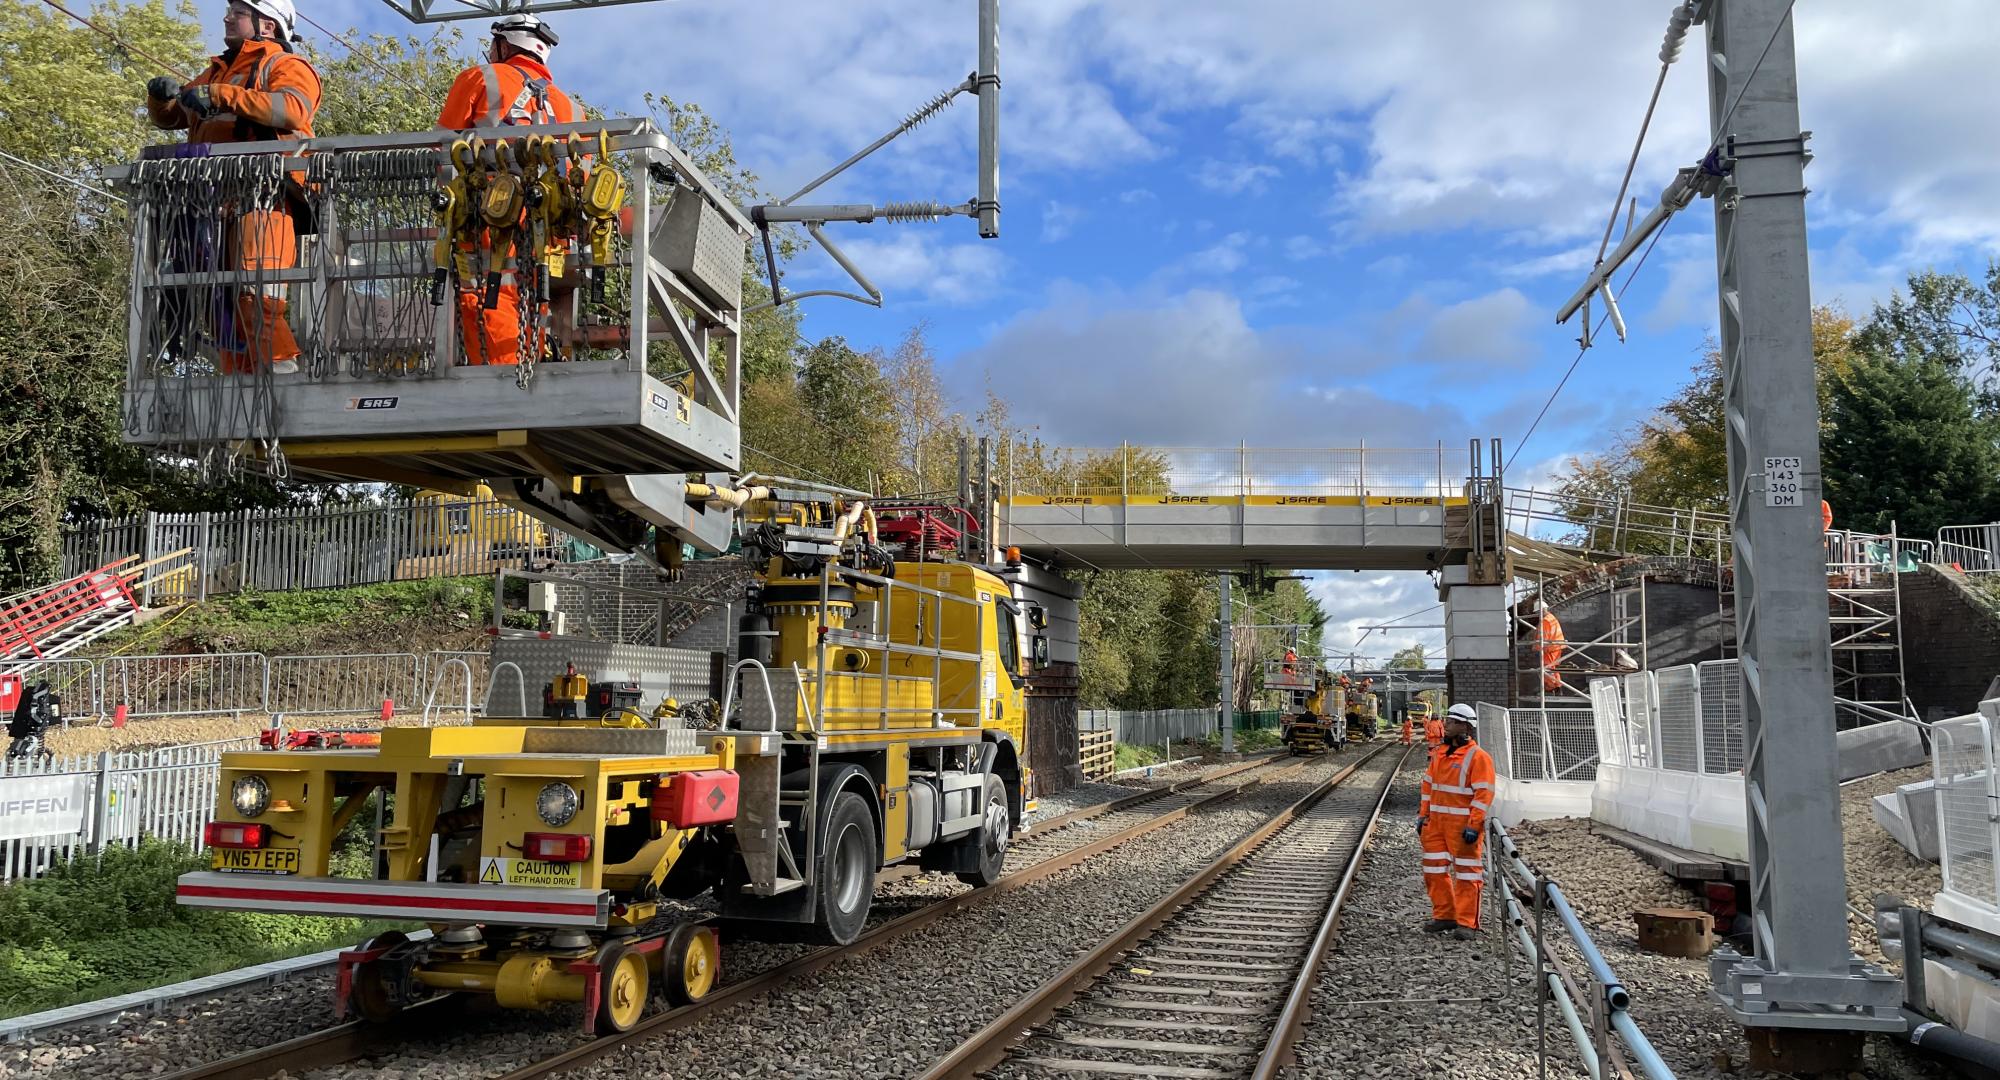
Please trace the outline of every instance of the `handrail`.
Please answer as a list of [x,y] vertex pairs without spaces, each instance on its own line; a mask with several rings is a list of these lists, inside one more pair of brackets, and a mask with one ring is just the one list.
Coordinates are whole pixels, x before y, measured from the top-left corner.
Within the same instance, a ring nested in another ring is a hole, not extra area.
[[[1487,827],[1497,842],[1493,864],[1517,942],[1560,1009],[1589,1075],[1600,1080],[1619,1072],[1604,1060],[1609,1049],[1608,1033],[1615,1031],[1647,1080],[1675,1080],[1675,1076],[1630,1015],[1631,994],[1604,958],[1560,887],[1527,864],[1505,827],[1490,818]],[[1576,1001],[1562,976],[1549,968],[1554,956],[1542,947],[1540,915],[1544,910],[1554,913],[1589,968],[1599,994],[1594,1002]],[[1605,1011],[1604,1041],[1594,1047],[1580,1012],[1586,1004]],[[1525,885],[1535,904],[1535,918],[1529,918],[1512,886]]]
[[[470,667],[461,657],[450,657],[441,664],[426,699],[422,720],[425,727],[432,726],[432,719],[435,709],[440,715],[442,710],[436,706],[437,695],[449,670],[455,665],[464,671],[465,705],[466,718],[469,724],[473,719],[475,703],[472,696],[472,675]],[[525,705],[525,691],[523,695]]]
[[[482,701],[481,710],[485,711],[492,699],[492,694],[502,669],[512,669],[516,677],[517,691],[524,712],[528,706],[528,700],[525,688],[525,677],[519,665],[512,661],[501,661],[490,669],[489,678]],[[448,658],[447,663],[453,658]]]
[[724,690],[724,697],[718,724],[719,730],[749,730],[739,727],[731,727],[731,719],[739,674],[747,667],[754,667],[760,675],[767,702],[768,714],[772,716],[775,724],[775,701],[770,684],[768,667],[754,658],[743,658],[732,665]]

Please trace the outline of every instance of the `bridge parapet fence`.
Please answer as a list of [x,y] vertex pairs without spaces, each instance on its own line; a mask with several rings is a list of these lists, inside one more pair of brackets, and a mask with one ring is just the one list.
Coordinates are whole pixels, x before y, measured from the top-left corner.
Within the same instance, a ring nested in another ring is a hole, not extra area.
[[2000,522],[1977,525],[1949,526],[1939,529],[1936,540],[1936,557],[1939,562],[1955,565],[1968,574],[1980,574],[2000,571]]
[[1004,464],[1010,497],[1087,496],[1127,500],[1174,496],[1229,499],[1252,497],[1384,497],[1463,498],[1470,469],[1469,450],[1438,445],[1430,448],[1192,448],[1135,446],[1039,449],[1032,454],[1009,443]]

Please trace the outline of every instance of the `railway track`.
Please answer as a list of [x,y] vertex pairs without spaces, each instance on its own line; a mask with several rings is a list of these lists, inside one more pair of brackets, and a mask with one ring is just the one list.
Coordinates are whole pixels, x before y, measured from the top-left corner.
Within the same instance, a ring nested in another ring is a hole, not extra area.
[[[1240,763],[1203,776],[1153,788],[1037,823],[1009,848],[1007,876],[995,884],[936,900],[875,925],[849,946],[822,948],[719,988],[701,1001],[648,1016],[628,1032],[599,1037],[506,1074],[505,1080],[528,1080],[567,1071],[634,1042],[697,1023],[716,1011],[874,949],[956,912],[1037,882],[1254,788],[1283,778],[1319,759],[1275,756]],[[395,1052],[405,1041],[418,1041],[434,1052],[437,1015],[452,1009],[479,1005],[444,997],[407,1011],[389,1024],[344,1023],[164,1076],[161,1080],[264,1080],[281,1072],[293,1076]]]
[[1311,989],[1336,932],[1339,914],[1397,773],[1409,754],[1379,751],[1336,776],[1233,847],[1097,948],[1043,985],[933,1066],[923,1080],[979,1074],[1021,1079],[1086,1075],[1212,1078],[1276,1076],[1305,1020]]

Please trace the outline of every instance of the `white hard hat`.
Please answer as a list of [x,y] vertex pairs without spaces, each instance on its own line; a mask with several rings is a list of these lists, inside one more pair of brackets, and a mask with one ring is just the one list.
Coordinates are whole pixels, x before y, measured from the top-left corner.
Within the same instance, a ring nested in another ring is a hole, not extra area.
[[240,0],[247,6],[260,15],[273,19],[279,24],[281,44],[289,48],[290,43],[296,38],[297,13],[293,0]]
[[546,62],[553,47],[559,43],[557,36],[547,24],[532,14],[516,13],[493,23],[489,28],[495,39],[504,41]]
[[1477,713],[1473,706],[1462,703],[1451,705],[1445,718],[1466,723],[1476,727],[1478,723]]

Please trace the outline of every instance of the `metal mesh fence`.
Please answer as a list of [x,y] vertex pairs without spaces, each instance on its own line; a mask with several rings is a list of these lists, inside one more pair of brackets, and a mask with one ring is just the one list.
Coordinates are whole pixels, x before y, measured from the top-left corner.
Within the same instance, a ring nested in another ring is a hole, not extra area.
[[1744,765],[1744,723],[1741,702],[1741,679],[1738,660],[1705,661],[1699,665],[1702,754],[1701,771],[1713,775],[1740,772]]
[[1992,909],[2000,908],[2000,879],[1996,879],[1996,827],[1989,809],[1997,795],[1993,780],[1989,721],[1976,714],[1938,722],[1931,727],[1936,793],[1940,818],[1940,861],[1944,889]]
[[1654,673],[1653,685],[1657,707],[1657,762],[1660,767],[1671,771],[1696,772],[1700,763],[1700,695],[1696,669],[1690,665],[1662,669]]
[[385,653],[314,656],[279,656],[270,658],[269,712],[287,714],[377,714],[386,703],[398,715],[422,707],[424,660],[413,653]]
[[262,709],[268,685],[268,658],[257,652],[113,657],[100,661],[100,708],[108,712],[123,704],[129,717],[223,714]]
[[1479,720],[1479,740],[1494,761],[1496,773],[1502,777],[1522,779],[1518,772],[1512,730],[1508,720],[1508,709],[1480,701],[1476,706]]
[[1656,701],[1653,690],[1653,680],[1650,672],[1636,672],[1622,677],[1623,712],[1627,735],[1628,765],[1659,768],[1659,756],[1655,738],[1655,717]]
[[1620,680],[1613,678],[1598,678],[1589,682],[1589,691],[1592,704],[1591,713],[1596,732],[1600,761],[1612,765],[1629,765],[1631,761],[1626,723],[1623,713],[1623,699]]

